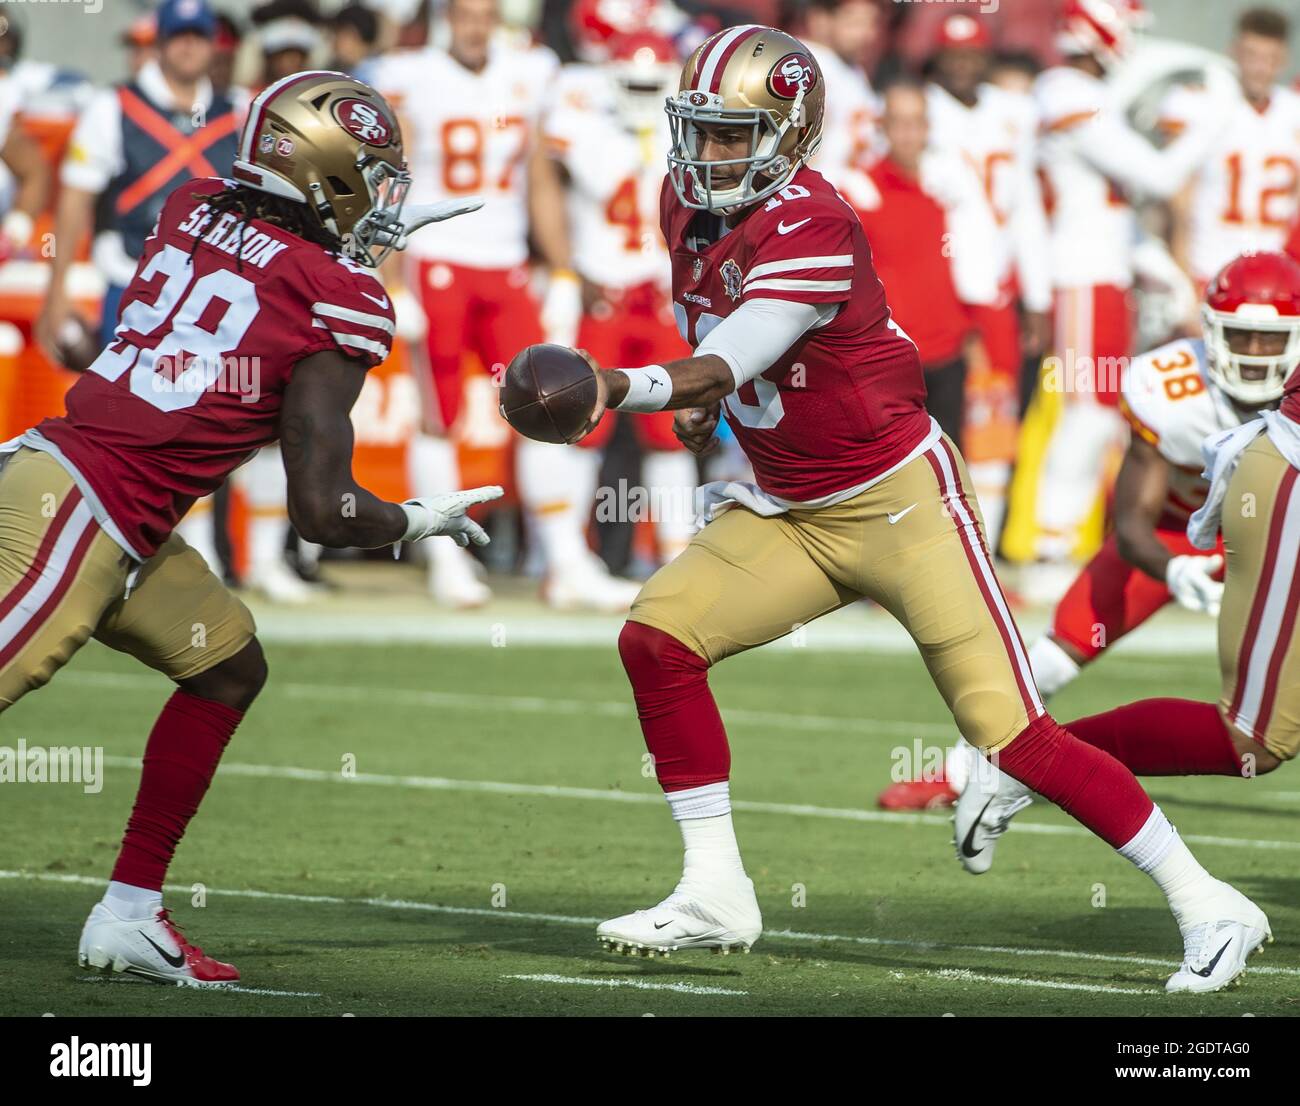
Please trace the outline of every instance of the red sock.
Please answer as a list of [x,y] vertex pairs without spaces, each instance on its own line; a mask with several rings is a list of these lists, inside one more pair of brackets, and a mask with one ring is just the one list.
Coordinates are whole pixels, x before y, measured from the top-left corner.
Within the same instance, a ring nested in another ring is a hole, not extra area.
[[1227,729],[1214,704],[1171,698],[1141,701],[1069,723],[1069,730],[1079,739],[1112,755],[1137,775],[1241,775],[1241,762]]
[[143,759],[143,769],[137,797],[111,878],[137,887],[160,890],[176,847],[207,790],[226,745],[244,713],[224,704],[177,690],[167,702],[150,733]]
[[1132,840],[1155,807],[1131,771],[1107,753],[1082,741],[1060,726],[1050,715],[1043,714],[996,754],[996,766],[1053,802],[1116,849]]
[[629,620],[619,636],[619,651],[633,690],[646,746],[653,757],[657,778],[665,791],[683,790],[726,780],[729,776],[730,756],[724,726],[707,682],[709,663],[666,632]]

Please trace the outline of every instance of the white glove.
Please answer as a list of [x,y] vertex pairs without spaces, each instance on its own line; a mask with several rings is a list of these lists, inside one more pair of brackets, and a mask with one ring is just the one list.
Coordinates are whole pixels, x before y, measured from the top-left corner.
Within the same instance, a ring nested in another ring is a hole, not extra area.
[[[404,250],[407,246],[411,235],[428,224],[445,220],[481,209],[484,201],[478,197],[471,197],[461,200],[451,200],[428,204],[404,206],[400,215],[402,233],[393,244],[395,249]],[[381,231],[375,238],[380,245],[388,245],[392,235]]]
[[547,341],[569,347],[576,344],[578,327],[582,316],[582,285],[576,274],[566,270],[556,270],[551,273],[541,309],[540,321]]
[[1225,584],[1210,577],[1223,566],[1223,556],[1216,554],[1211,556],[1191,555],[1175,556],[1169,561],[1166,572],[1167,586],[1177,602],[1185,608],[1215,617],[1219,615]]
[[418,342],[425,337],[428,327],[427,319],[419,299],[407,288],[403,286],[389,292],[395,319],[395,335],[410,343]]
[[408,520],[408,527],[401,540],[416,541],[432,536],[443,535],[450,536],[460,546],[488,544],[490,539],[482,528],[466,515],[466,509],[473,505],[498,499],[504,494],[501,486],[486,486],[477,488],[429,497],[412,499],[401,504]]

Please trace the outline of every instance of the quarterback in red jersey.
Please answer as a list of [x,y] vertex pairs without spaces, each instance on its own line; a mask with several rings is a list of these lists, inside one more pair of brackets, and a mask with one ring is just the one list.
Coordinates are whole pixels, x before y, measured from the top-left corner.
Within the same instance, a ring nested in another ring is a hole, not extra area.
[[817,62],[798,39],[750,24],[712,35],[686,62],[678,92],[666,102],[674,138],[662,211],[680,327],[695,356],[650,367],[599,370],[594,426],[606,407],[638,412],[676,409],[679,437],[698,452],[707,448],[719,415],[728,420],[754,466],[757,482],[703,488],[706,526],[679,557],[656,573],[638,596],[620,638],[620,653],[632,686],[645,739],[686,848],[683,877],[662,903],[601,923],[596,935],[608,949],[654,955],[684,948],[748,949],[761,934],[761,913],[731,826],[728,741],[706,678],[711,665],[866,596],[890,612],[912,635],[940,692],[966,736],[1010,775],[1057,803],[1150,875],[1166,894],[1184,936],[1184,965],[1169,982],[1170,990],[1212,990],[1227,985],[1267,933],[1267,918],[1247,897],[1205,872],[1126,767],[1060,728],[1043,707],[1020,637],[997,582],[963,460],[924,411],[924,383],[916,348],[892,321],[860,222],[832,188],[807,164],[820,140],[825,92]]
[[266,680],[266,668],[251,615],[173,530],[197,498],[210,494],[257,449],[281,439],[293,522],[306,539],[332,546],[375,547],[447,533],[461,545],[488,538],[464,513],[469,505],[500,495],[498,487],[388,504],[353,481],[351,409],[369,369],[386,358],[395,324],[388,298],[370,270],[419,226],[476,208],[474,201],[402,210],[409,179],[395,116],[375,90],[342,74],[306,71],[274,83],[252,105],[231,176],[187,182],[168,197],[125,296],[114,338],[68,393],[66,416],[46,420],[0,450],[0,711],[47,682],[91,636],[169,676],[178,686],[149,735],[139,790],[107,891],[84,924],[79,965],[168,983],[219,984],[239,979],[238,971],[187,942],[161,905],[166,869],[235,729]]

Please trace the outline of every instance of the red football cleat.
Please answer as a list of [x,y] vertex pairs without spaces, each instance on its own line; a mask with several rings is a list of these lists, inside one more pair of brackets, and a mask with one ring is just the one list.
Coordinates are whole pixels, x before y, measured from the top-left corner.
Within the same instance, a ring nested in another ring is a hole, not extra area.
[[171,919],[169,910],[159,909],[152,919],[120,919],[101,902],[94,907],[82,931],[78,959],[81,967],[134,975],[157,982],[194,986],[212,985],[237,982],[240,977],[238,970],[205,954],[202,949],[189,943]]
[[951,806],[957,801],[958,794],[944,778],[930,781],[915,780],[893,783],[882,791],[877,798],[877,803],[880,808],[888,810],[917,810],[936,809]]

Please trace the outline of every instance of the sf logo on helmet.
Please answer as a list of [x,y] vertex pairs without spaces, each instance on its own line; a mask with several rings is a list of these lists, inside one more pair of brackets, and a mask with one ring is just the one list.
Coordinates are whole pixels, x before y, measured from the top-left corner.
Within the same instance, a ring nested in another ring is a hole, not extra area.
[[371,104],[359,99],[349,98],[337,102],[334,108],[335,117],[348,133],[368,145],[380,147],[388,145],[393,137],[390,125],[380,112]]
[[808,93],[815,86],[817,78],[816,71],[807,56],[797,53],[791,53],[780,59],[773,68],[769,78],[769,86],[772,94],[782,99],[794,100],[800,92]]

